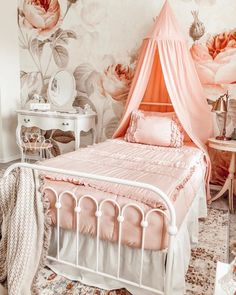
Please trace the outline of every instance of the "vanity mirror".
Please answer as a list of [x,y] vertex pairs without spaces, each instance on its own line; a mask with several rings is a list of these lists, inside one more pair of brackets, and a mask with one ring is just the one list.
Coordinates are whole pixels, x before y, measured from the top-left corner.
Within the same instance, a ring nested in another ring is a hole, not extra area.
[[53,111],[54,110],[59,110],[68,111],[73,109],[72,105],[76,95],[76,86],[74,76],[69,72],[65,70],[61,70],[57,72],[51,78],[49,82],[48,89],[48,98],[52,106]]

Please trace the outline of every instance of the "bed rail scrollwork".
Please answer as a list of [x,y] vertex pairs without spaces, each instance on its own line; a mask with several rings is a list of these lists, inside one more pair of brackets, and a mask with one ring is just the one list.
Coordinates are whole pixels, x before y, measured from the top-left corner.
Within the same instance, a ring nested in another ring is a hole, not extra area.
[[[38,172],[62,174],[68,176],[80,177],[124,185],[145,189],[157,194],[162,201],[166,208],[166,210],[158,209],[152,209],[145,213],[143,209],[135,203],[131,202],[121,207],[116,200],[110,199],[103,199],[100,203],[91,195],[84,195],[78,199],[75,194],[69,191],[64,191],[58,195],[54,189],[53,193],[55,194],[56,200],[55,204],[57,216],[57,223],[56,227],[57,235],[57,250],[56,257],[48,257],[48,259],[55,261],[93,273],[137,287],[147,290],[156,294],[172,295],[171,280],[173,275],[172,271],[173,261],[174,242],[177,231],[175,210],[168,196],[155,186],[144,183],[122,179],[87,173],[70,171],[62,169],[58,169],[35,164],[23,163],[15,163],[6,170],[4,176],[8,175],[12,171],[17,168],[29,168]],[[164,286],[164,291],[155,289],[147,286],[143,284],[143,269],[145,245],[145,239],[146,231],[149,225],[149,221],[150,215],[157,212],[161,214],[166,218],[167,224],[167,231],[169,235],[168,239],[167,258]],[[141,258],[139,276],[139,282],[135,282],[124,279],[120,275],[121,254],[122,234],[122,225],[126,218],[125,211],[130,207],[134,207],[140,212],[141,216],[140,226],[142,231],[141,240]],[[111,203],[117,208],[118,236],[117,245],[118,243],[117,258],[116,276],[99,270],[99,251],[100,239],[99,235],[100,231],[100,220],[102,216],[104,204],[109,202]],[[82,211],[82,203],[85,198],[89,198],[94,203],[96,208],[95,212],[96,222],[96,267],[94,269],[80,265],[79,249],[80,245],[80,234],[79,230],[80,226],[80,215]],[[75,233],[76,237],[76,252],[75,263],[65,261],[60,258],[60,211],[62,207],[62,199],[66,193],[68,195],[74,200],[74,211],[76,215],[76,229]],[[47,189],[53,189],[49,187],[44,187],[42,193]]]

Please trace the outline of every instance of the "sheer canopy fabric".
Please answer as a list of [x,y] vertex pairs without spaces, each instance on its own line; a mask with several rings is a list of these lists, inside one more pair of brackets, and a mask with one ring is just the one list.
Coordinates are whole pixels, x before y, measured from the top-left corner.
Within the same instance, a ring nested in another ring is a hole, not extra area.
[[[124,114],[119,126],[112,138],[124,136],[129,124],[131,114],[133,110],[142,109],[156,111],[175,111],[182,125],[189,136],[196,145],[205,152],[208,168],[206,177],[207,191],[207,196],[210,200],[209,186],[210,172],[210,161],[205,144],[208,138],[212,136],[212,116],[193,62],[189,52],[185,38],[182,34],[175,17],[167,0],[166,1],[157,19],[153,30],[143,42],[135,74],[128,97]],[[173,106],[159,106],[153,105],[145,106],[143,102],[152,102],[171,103]]]

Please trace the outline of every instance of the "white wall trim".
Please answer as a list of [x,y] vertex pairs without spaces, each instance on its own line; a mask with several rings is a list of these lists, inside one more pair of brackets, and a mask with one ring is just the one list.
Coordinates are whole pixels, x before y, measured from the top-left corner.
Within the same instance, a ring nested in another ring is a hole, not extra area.
[[20,154],[16,154],[18,155],[9,156],[9,157],[0,158],[0,163],[2,164],[17,160],[21,161],[20,160],[21,157]]

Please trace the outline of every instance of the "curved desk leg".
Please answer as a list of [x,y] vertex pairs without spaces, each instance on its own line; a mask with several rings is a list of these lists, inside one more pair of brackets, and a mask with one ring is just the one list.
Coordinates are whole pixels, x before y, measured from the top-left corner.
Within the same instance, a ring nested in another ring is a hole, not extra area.
[[222,188],[212,200],[213,201],[218,200],[216,199],[220,198],[228,189],[229,207],[230,212],[233,212],[234,208],[233,202],[234,194],[234,182],[235,164],[235,154],[233,151],[232,154],[229,169],[229,174]]
[[21,128],[22,126],[18,123],[16,130],[16,138],[17,144],[20,150],[21,156],[21,162],[25,162],[24,152],[21,144]]
[[80,147],[80,136],[81,130],[76,129],[75,132],[75,150],[78,150]]

